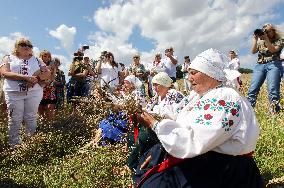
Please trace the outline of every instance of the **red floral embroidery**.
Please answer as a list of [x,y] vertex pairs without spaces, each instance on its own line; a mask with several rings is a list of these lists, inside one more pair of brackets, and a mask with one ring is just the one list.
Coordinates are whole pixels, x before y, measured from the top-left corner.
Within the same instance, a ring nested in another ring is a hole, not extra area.
[[231,113],[234,117],[237,113],[237,110],[234,108],[232,110],[231,108]]
[[204,110],[207,110],[210,106],[210,104],[207,104],[204,106]]
[[208,120],[212,119],[213,116],[209,114],[205,114],[204,117],[207,121]]
[[234,122],[233,120],[229,120],[229,126],[231,126],[235,123]]
[[226,104],[224,100],[219,100],[219,102],[218,102],[221,106],[225,106],[225,104]]

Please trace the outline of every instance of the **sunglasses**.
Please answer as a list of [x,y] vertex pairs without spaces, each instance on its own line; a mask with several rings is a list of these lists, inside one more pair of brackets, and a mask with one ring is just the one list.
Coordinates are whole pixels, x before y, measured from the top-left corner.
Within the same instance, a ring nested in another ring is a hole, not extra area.
[[138,59],[140,57],[133,57],[134,59]]
[[19,43],[18,46],[25,47],[33,48],[33,46],[29,44],[23,43]]

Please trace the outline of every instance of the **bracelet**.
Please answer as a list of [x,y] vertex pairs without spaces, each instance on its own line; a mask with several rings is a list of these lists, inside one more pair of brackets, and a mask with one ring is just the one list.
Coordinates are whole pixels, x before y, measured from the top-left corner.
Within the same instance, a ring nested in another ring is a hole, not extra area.
[[156,131],[156,129],[159,123],[157,120],[153,125],[152,128],[153,131]]

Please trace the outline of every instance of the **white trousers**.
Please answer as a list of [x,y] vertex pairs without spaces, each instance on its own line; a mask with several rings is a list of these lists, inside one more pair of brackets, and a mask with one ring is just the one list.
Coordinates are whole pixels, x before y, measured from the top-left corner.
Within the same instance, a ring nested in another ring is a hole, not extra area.
[[34,90],[26,92],[9,91],[5,92],[5,98],[8,110],[8,124],[9,128],[8,132],[9,136],[9,143],[11,147],[15,146],[16,145],[21,144],[20,131],[22,123],[24,120],[26,126],[25,128],[26,136],[31,136],[36,131],[37,121],[37,115],[39,104],[42,98],[43,94],[43,90],[41,89],[39,90]]

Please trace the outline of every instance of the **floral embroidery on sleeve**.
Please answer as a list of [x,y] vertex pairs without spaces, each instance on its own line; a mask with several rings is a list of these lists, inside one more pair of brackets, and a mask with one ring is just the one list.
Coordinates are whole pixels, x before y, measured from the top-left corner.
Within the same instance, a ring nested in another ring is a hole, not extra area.
[[[214,118],[218,120],[218,118],[222,118],[219,120],[221,124],[225,131],[230,131],[236,120],[240,115],[239,113],[240,109],[240,105],[238,103],[230,101],[218,100],[214,98],[211,99],[209,99],[198,101],[196,104],[194,109],[198,112],[198,111],[202,112],[197,117],[195,121],[195,123],[197,123],[201,125],[212,125],[213,121]],[[216,112],[220,112],[221,117],[216,117]],[[224,114],[221,113],[224,112]]]
[[178,92],[174,91],[170,91],[172,92],[168,92],[166,95],[164,106],[167,105],[171,105],[175,103],[179,103],[184,97],[183,95]]

